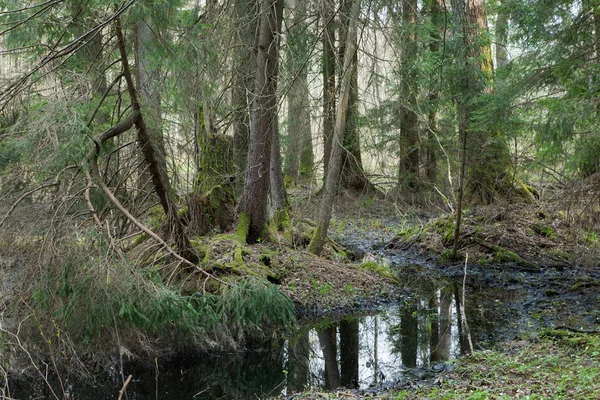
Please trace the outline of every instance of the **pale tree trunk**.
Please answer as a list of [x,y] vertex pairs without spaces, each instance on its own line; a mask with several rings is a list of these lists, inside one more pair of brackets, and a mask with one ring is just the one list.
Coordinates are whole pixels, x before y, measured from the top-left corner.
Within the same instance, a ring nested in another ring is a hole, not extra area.
[[[503,8],[501,8],[497,16],[495,30],[495,42],[496,68],[498,69],[502,68],[508,64],[508,54],[507,50],[508,32],[508,12]],[[500,5],[503,6],[504,0],[500,0]]]
[[351,11],[349,28],[347,34],[347,45],[345,49],[342,78],[333,139],[330,163],[325,181],[323,196],[321,200],[317,221],[317,225],[308,248],[309,252],[318,255],[322,252],[331,218],[334,199],[337,191],[341,172],[342,148],[346,122],[346,117],[351,88],[353,66],[357,49],[356,41],[351,38],[356,38],[358,29],[358,19],[360,11],[360,0],[354,0]]
[[236,65],[232,91],[232,106],[234,111],[233,122],[233,129],[234,133],[233,148],[236,179],[235,186],[238,193],[242,191],[248,153],[248,146],[250,135],[250,121],[251,95],[254,91],[254,82],[256,70],[256,63],[255,42],[257,37],[259,2],[255,0],[235,0],[235,19],[237,23],[236,33],[238,46],[234,58]]
[[335,70],[336,66],[335,43],[335,0],[322,0],[322,18],[324,27],[323,34],[323,114],[324,156],[323,154],[324,166],[324,179],[328,175],[331,153],[336,111],[335,107],[336,91],[336,77]]
[[241,198],[239,210],[244,218],[249,218],[249,227],[246,239],[250,242],[256,241],[263,235],[267,221],[267,204],[270,182],[270,169],[271,149],[274,125],[277,115],[277,100],[276,89],[278,70],[278,36],[281,31],[283,4],[283,0],[263,0],[260,22],[256,73],[255,78],[255,96],[253,104],[252,123],[244,188]]
[[418,119],[416,111],[417,79],[415,62],[417,58],[416,27],[417,0],[402,0],[402,17],[403,21],[402,32],[402,37],[401,86],[401,118],[400,141],[401,156],[399,170],[399,189],[407,188],[413,190],[417,189],[419,184],[420,150],[420,141],[418,127]]
[[309,95],[307,68],[308,61],[307,56],[309,52],[307,40],[306,8],[307,4],[305,1],[295,0],[290,11],[290,26],[287,36],[287,61],[289,74],[293,80],[288,92],[288,144],[285,159],[284,174],[291,178],[296,184],[300,178],[309,183],[313,179],[314,159],[312,144],[312,135],[311,131]]

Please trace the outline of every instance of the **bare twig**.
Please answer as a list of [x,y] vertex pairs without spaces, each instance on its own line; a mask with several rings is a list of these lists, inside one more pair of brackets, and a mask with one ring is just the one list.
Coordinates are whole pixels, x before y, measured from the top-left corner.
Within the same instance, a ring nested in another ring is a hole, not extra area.
[[132,375],[129,375],[127,379],[123,385],[124,386],[120,389],[119,394],[118,400],[122,400],[122,397],[125,392],[128,385],[132,378]]

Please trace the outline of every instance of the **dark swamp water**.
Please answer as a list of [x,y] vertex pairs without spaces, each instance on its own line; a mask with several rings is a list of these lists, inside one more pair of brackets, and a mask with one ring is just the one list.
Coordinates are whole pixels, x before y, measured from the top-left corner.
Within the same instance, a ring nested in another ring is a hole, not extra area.
[[[480,278],[469,276],[466,285],[465,308],[461,307],[463,277],[427,279],[418,274],[412,274],[404,283],[412,293],[398,303],[384,305],[365,313],[341,317],[328,317],[302,322],[296,334],[266,349],[245,352],[190,355],[184,358],[150,367],[125,365],[124,375],[134,375],[127,389],[127,399],[184,399],[259,398],[286,395],[309,388],[330,389],[339,387],[366,388],[373,386],[396,384],[410,378],[431,376],[450,365],[452,360],[469,351],[469,338],[475,349],[487,348],[498,342],[515,337],[519,331],[533,323],[523,304],[529,293],[521,287],[482,284]],[[115,369],[114,376],[99,380],[93,385],[88,382],[70,382],[66,388],[72,399],[116,399],[122,385],[121,376]],[[42,381],[30,383],[11,381],[11,396],[17,399],[54,398],[47,385]],[[465,315],[471,332],[469,336],[464,322]],[[57,384],[55,393],[62,393]]]

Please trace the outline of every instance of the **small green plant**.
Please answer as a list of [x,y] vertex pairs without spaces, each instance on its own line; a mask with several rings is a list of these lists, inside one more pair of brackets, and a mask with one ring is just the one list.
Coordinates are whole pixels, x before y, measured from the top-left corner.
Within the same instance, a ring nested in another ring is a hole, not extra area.
[[355,292],[355,288],[351,283],[347,283],[345,287],[346,294],[349,295],[353,294]]
[[333,287],[333,285],[329,283],[325,283],[325,284],[320,286],[319,291],[319,293],[323,296],[324,296],[330,293]]
[[589,245],[596,245],[599,241],[597,234],[593,231],[585,231],[584,234],[584,242]]

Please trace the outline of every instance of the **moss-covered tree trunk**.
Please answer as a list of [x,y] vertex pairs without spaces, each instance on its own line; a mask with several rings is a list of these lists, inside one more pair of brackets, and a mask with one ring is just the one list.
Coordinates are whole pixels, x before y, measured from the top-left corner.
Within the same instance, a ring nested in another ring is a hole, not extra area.
[[400,146],[401,153],[399,171],[399,189],[407,188],[413,190],[419,186],[420,153],[420,139],[419,135],[416,98],[418,87],[416,64],[418,48],[416,38],[416,24],[417,0],[402,0],[402,39],[401,82],[401,113]]
[[287,150],[285,154],[284,173],[296,184],[300,178],[305,182],[309,182],[313,179],[314,159],[312,144],[311,123],[307,68],[308,62],[307,57],[309,53],[308,42],[308,27],[306,21],[306,12],[307,2],[299,0],[295,0],[289,10],[290,14],[290,26],[287,33],[287,53],[286,58],[288,72],[292,80],[288,93],[288,139]]
[[270,182],[270,170],[271,150],[274,122],[277,117],[277,100],[276,89],[278,70],[278,36],[281,31],[283,4],[283,0],[262,0],[258,45],[257,64],[255,78],[255,98],[253,103],[252,124],[245,181],[239,209],[242,219],[250,218],[247,236],[247,240],[251,242],[255,241],[263,235],[267,221],[267,204]]
[[459,133],[466,141],[466,155],[465,159],[467,172],[465,176],[464,191],[465,200],[472,204],[490,204],[502,199],[524,199],[531,202],[533,196],[526,186],[516,177],[509,149],[503,136],[498,131],[481,128],[481,124],[476,124],[474,118],[485,105],[486,98],[484,95],[493,92],[492,77],[493,70],[490,45],[485,34],[488,30],[484,0],[452,0],[452,11],[458,42],[456,47],[459,66],[455,80],[455,93],[459,124]]

